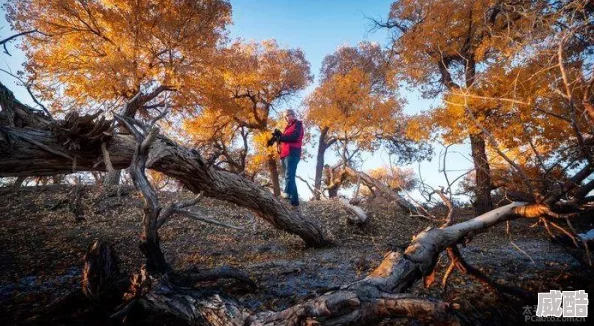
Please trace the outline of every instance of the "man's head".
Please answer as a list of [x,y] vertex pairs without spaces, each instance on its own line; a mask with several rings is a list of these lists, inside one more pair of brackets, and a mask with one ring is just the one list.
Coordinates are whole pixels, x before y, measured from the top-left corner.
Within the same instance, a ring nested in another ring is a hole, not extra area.
[[284,116],[285,121],[289,124],[290,124],[296,119],[295,114],[295,112],[291,109],[287,109],[289,110],[286,110],[283,116]]

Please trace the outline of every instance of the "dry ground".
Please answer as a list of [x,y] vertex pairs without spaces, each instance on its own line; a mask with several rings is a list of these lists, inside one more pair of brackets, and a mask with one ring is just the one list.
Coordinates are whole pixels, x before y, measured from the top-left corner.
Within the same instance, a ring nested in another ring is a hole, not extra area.
[[[182,217],[173,219],[161,229],[162,244],[165,255],[175,269],[184,269],[194,266],[202,268],[230,265],[245,271],[259,285],[257,290],[229,294],[253,310],[282,309],[312,295],[361,278],[381,261],[383,254],[389,250],[406,247],[412,236],[427,227],[441,222],[409,217],[397,208],[381,200],[368,201],[364,206],[370,217],[370,223],[361,227],[347,224],[347,213],[336,201],[328,201],[304,203],[301,208],[302,213],[324,225],[336,240],[336,246],[324,249],[306,249],[299,238],[276,230],[243,208],[210,199],[205,199],[192,209],[208,217],[243,227],[241,231],[208,225]],[[0,324],[102,324],[89,314],[90,306],[74,308],[61,316],[46,316],[33,320],[29,318],[44,312],[46,306],[80,289],[82,258],[87,246],[95,239],[103,239],[112,243],[118,253],[122,270],[131,274],[143,261],[137,246],[140,230],[142,200],[133,189],[123,188],[119,197],[116,190],[88,186],[83,189],[84,222],[76,222],[68,208],[69,186],[46,186],[44,187],[0,188]],[[540,226],[533,227],[528,221],[512,221],[510,235],[506,234],[505,225],[498,226],[489,232],[478,236],[462,251],[468,261],[500,282],[520,286],[534,293],[557,289],[567,290],[582,289],[594,294],[594,276],[562,247],[548,242]],[[518,324],[524,321],[524,306],[537,304],[498,295],[473,279],[455,272],[446,291],[435,285],[427,291],[420,283],[413,288],[413,292],[431,295],[459,305],[459,313],[468,324]],[[190,197],[189,193],[160,193],[163,203]],[[381,322],[385,325],[415,323],[406,319]],[[469,218],[469,211],[457,213],[457,220]],[[443,256],[439,266],[442,273],[447,260]],[[581,227],[587,228],[590,218],[583,221]]]

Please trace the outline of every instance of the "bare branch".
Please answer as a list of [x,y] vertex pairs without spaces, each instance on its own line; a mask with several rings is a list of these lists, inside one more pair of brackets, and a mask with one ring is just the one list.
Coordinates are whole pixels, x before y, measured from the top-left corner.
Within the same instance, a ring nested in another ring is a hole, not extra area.
[[30,82],[25,82],[23,79],[9,71],[0,68],[0,72],[1,71],[7,74],[16,79],[27,89],[28,93],[34,102],[42,108],[42,109],[51,120],[53,120],[53,118],[51,114],[47,108],[40,102],[38,100],[31,90],[31,87]]
[[204,194],[202,190],[199,194],[192,199],[174,203],[169,206],[165,209],[161,211],[160,215],[157,221],[157,228],[159,228],[166,223],[173,214],[177,211],[187,207],[196,205],[202,198]]
[[131,119],[124,116],[118,114],[114,114],[114,117],[119,121],[123,123],[126,128],[130,133],[134,135],[135,139],[139,142],[142,142],[144,139],[144,137],[140,131],[134,126],[135,122]]
[[152,144],[156,139],[160,131],[159,128],[153,127],[145,138],[140,145],[139,150],[143,153],[148,152],[148,150]]
[[6,45],[9,42],[21,36],[22,36],[33,33],[39,33],[45,35],[47,35],[41,32],[36,29],[32,30],[31,30],[18,33],[2,40],[0,40],[0,46],[1,44],[4,48],[4,53],[5,53],[10,56],[12,55],[8,52]]

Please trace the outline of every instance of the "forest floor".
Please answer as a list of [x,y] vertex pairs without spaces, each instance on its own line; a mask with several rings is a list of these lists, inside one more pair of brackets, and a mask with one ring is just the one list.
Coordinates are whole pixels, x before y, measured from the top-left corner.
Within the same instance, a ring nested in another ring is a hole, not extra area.
[[[306,202],[299,208],[304,215],[321,223],[334,237],[335,245],[329,248],[317,249],[306,248],[300,238],[278,231],[246,209],[220,201],[204,198],[193,210],[207,217],[238,226],[244,230],[223,228],[180,217],[173,218],[160,230],[162,247],[166,257],[174,269],[179,270],[195,266],[202,269],[223,266],[232,266],[246,272],[258,285],[256,290],[228,294],[253,311],[280,310],[318,293],[362,278],[379,264],[387,251],[406,247],[412,236],[429,226],[439,226],[443,220],[432,221],[409,215],[379,198],[362,204],[371,219],[365,226],[358,226],[347,223],[348,212],[336,201]],[[0,188],[0,325],[40,324],[97,325],[102,323],[89,316],[90,305],[83,305],[61,316],[48,315],[38,318],[51,304],[81,289],[82,256],[95,238],[110,241],[118,254],[122,271],[132,273],[144,262],[137,246],[141,228],[141,198],[133,189],[123,188],[119,197],[116,190],[89,186],[83,187],[82,203],[85,220],[77,223],[69,210],[70,186],[44,186],[42,187]],[[505,225],[496,226],[486,233],[478,235],[461,250],[467,261],[501,283],[518,286],[535,294],[551,290],[584,290],[594,294],[594,274],[582,265],[563,246],[549,242],[541,226],[533,226],[534,221],[516,220],[511,222],[509,235]],[[454,272],[444,292],[437,281],[430,289],[424,289],[421,282],[413,287],[412,292],[433,296],[454,304],[465,323],[472,325],[522,324],[527,316],[534,316],[536,302],[527,302],[508,296],[501,296],[469,276]],[[193,194],[161,192],[162,204],[189,197]],[[440,280],[447,265],[447,257],[441,257],[436,280]],[[456,222],[472,217],[470,210],[456,211]],[[382,325],[410,324],[414,320],[383,320]],[[591,228],[592,218],[586,218],[575,227],[582,229]]]

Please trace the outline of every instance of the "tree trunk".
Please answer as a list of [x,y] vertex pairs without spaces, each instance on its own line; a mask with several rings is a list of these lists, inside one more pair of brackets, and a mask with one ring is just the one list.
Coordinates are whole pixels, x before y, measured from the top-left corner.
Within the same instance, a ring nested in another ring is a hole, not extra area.
[[476,198],[475,203],[475,211],[476,215],[480,215],[490,211],[493,207],[491,196],[491,184],[490,169],[485,148],[485,141],[482,134],[470,134],[472,156],[475,168],[475,179],[476,183],[475,194]]
[[12,187],[16,188],[21,187],[26,179],[26,176],[19,176],[12,185]]
[[[198,152],[189,150],[165,138],[158,138],[152,146],[147,167],[177,179],[189,190],[196,193],[203,192],[207,196],[230,202],[250,209],[277,228],[300,236],[308,245],[318,247],[328,245],[329,241],[320,226],[308,220],[273,196],[268,189],[260,186],[241,176],[229,172],[214,170],[207,165]],[[76,156],[77,171],[103,171],[105,168],[102,161],[100,148],[88,148],[83,152],[71,153],[63,147],[51,131],[13,128],[0,125],[0,133],[8,136],[0,138],[0,176],[43,175],[52,175],[58,173],[69,173],[72,169],[72,157]],[[135,143],[130,135],[115,135],[108,143],[112,164],[119,169],[128,167],[134,154]]]
[[108,186],[119,185],[121,178],[121,176],[122,170],[115,170],[111,171],[107,171],[105,174],[103,181],[103,185]]
[[64,175],[63,174],[60,174],[52,176],[52,180],[53,184],[57,185],[61,184],[64,179]]
[[333,145],[333,141],[327,142],[327,136],[329,128],[327,126],[321,130],[318,145],[317,159],[316,166],[314,184],[314,200],[320,200],[322,192],[322,187],[321,189],[322,182],[322,178],[324,170],[325,152],[329,146]]
[[156,225],[152,224],[156,222],[156,217],[153,219],[146,216],[143,219],[143,232],[139,247],[146,259],[147,270],[152,273],[163,274],[171,270],[160,247],[160,243]]
[[273,188],[273,192],[274,196],[278,197],[281,194],[279,177],[278,166],[277,162],[274,156],[270,155],[268,158],[267,163]]
[[338,195],[338,187],[334,187],[327,189],[328,191],[328,198],[336,198]]

